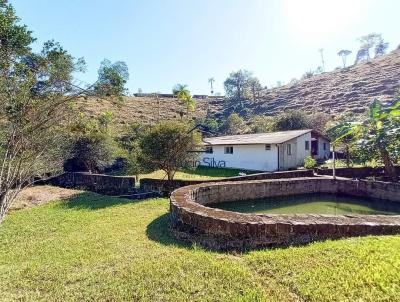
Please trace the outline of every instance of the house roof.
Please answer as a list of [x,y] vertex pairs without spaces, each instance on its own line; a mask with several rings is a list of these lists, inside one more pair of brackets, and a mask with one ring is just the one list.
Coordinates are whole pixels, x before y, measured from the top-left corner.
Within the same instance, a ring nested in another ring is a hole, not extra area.
[[304,129],[302,130],[296,130],[275,132],[237,135],[224,136],[205,138],[204,141],[206,144],[215,145],[237,145],[260,144],[280,144],[310,132],[314,130],[310,129]]

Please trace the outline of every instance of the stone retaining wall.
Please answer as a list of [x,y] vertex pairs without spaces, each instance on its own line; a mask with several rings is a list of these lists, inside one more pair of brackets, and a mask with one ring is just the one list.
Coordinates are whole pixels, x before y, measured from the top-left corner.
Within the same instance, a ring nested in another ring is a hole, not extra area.
[[231,177],[227,178],[223,178],[219,180],[171,180],[173,181],[158,179],[144,178],[140,180],[140,185],[141,189],[151,191],[157,191],[161,192],[164,196],[168,196],[175,190],[182,187],[192,185],[204,183],[218,182],[235,181],[251,180],[274,179],[290,178],[309,177],[315,176],[312,170],[297,170],[295,171],[291,171],[260,173],[243,176]]
[[126,194],[130,192],[134,189],[135,185],[135,181],[134,177],[117,176],[113,176],[100,174],[92,174],[83,172],[79,172],[71,173],[68,172],[51,178],[43,182],[44,183],[67,188],[77,188],[95,192],[102,194],[109,195],[119,195]]
[[171,229],[175,237],[197,243],[209,249],[222,250],[243,250],[271,246],[276,246],[305,243],[316,240],[331,239],[353,236],[360,236],[374,234],[395,234],[400,233],[400,215],[387,216],[383,215],[336,215],[297,214],[283,215],[247,214],[227,211],[206,207],[207,204],[212,203],[299,194],[316,193],[338,193],[359,196],[366,196],[400,202],[400,184],[367,181],[345,180],[335,180],[325,177],[315,178],[289,179],[213,183],[194,185],[178,189],[172,193],[170,201]]
[[[384,174],[384,168],[382,167],[378,167],[374,168],[370,167],[352,167],[350,168],[336,168],[336,176],[350,178],[357,178],[361,179],[369,177],[376,177],[383,176]],[[334,170],[330,169],[324,169],[318,168],[314,171],[319,175],[327,175],[331,176]],[[399,175],[400,173],[400,166],[395,166],[396,170]]]

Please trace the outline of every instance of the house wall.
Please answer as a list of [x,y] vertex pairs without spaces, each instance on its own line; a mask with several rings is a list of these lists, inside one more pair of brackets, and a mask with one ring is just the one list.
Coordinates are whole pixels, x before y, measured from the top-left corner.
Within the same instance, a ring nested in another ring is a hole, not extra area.
[[237,168],[244,169],[264,171],[274,171],[278,170],[278,159],[277,146],[271,143],[271,150],[265,150],[265,144],[258,144],[256,145],[233,145],[233,154],[225,154],[224,151],[225,147],[231,145],[223,145],[213,146],[213,154],[203,153],[200,161],[200,165],[209,166],[211,165],[219,167]]
[[[305,157],[310,156],[311,156],[311,132],[309,132],[297,138],[297,163],[296,161],[297,166],[303,166]],[[308,141],[309,141],[309,150],[306,150],[305,147],[305,142]]]
[[[280,170],[286,170],[296,168],[300,166],[303,166],[304,162],[304,158],[311,155],[311,133],[307,133],[303,135],[288,141],[280,145]],[[288,155],[287,151],[287,147],[288,143],[292,145],[292,155]],[[310,150],[305,150],[305,141],[310,141]]]

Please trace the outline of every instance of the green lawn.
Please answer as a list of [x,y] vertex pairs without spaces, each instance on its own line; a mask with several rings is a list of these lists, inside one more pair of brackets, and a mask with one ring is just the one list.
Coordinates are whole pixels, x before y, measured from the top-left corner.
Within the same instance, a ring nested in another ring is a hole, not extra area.
[[[174,179],[194,180],[201,179],[219,179],[221,178],[238,176],[241,171],[247,174],[251,174],[258,173],[255,171],[249,171],[237,169],[225,168],[213,168],[200,166],[193,170],[177,171],[175,175]],[[165,178],[166,180],[166,176],[165,171],[159,170],[154,172],[140,175],[140,178],[152,178],[161,179]]]
[[371,237],[316,243],[308,246],[250,252],[245,254],[231,254],[211,252],[181,243],[170,237],[168,230],[168,200],[156,199],[135,202],[96,195],[91,193],[83,193],[67,202],[53,202],[32,208],[11,212],[0,229],[0,301],[84,301],[281,301],[400,301],[400,236]]

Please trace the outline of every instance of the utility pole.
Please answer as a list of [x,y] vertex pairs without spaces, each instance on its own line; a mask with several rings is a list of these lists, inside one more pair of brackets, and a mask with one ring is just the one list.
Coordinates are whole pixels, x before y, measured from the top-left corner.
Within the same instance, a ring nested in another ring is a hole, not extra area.
[[322,48],[320,49],[319,50],[321,56],[322,64],[322,68],[325,73],[325,65],[323,53],[324,49]]

